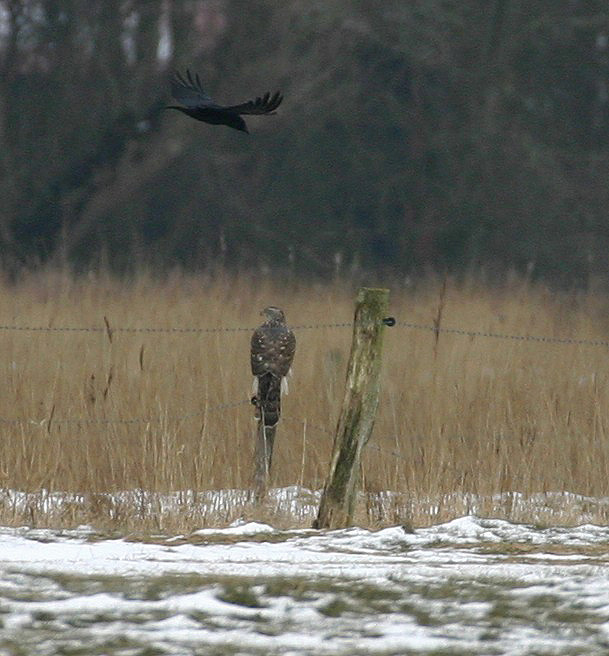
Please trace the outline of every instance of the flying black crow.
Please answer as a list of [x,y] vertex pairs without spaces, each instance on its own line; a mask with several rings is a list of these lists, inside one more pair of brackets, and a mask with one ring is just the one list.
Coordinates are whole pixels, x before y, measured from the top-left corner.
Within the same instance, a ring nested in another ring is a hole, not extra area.
[[213,124],[223,124],[235,129],[249,133],[246,124],[241,115],[252,115],[273,114],[284,98],[279,91],[272,95],[268,91],[263,96],[238,105],[228,106],[222,106],[215,103],[203,89],[198,74],[193,75],[187,68],[185,77],[177,71],[171,82],[172,96],[184,106],[167,106],[166,108],[180,111],[197,120]]

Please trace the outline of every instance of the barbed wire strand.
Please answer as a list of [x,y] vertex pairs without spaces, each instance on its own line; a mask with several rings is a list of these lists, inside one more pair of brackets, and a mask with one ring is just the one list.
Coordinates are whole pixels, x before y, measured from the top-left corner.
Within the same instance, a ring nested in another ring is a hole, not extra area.
[[455,328],[438,327],[431,325],[414,323],[402,321],[397,321],[395,326],[436,333],[441,333],[472,337],[478,337],[499,339],[517,341],[527,341],[571,345],[583,345],[609,347],[609,340],[602,340],[571,338],[554,337],[535,335],[518,335],[485,331],[470,330]]
[[[152,327],[148,326],[138,327],[113,327],[106,323],[104,326],[56,326],[0,325],[0,331],[30,332],[45,333],[75,333],[79,332],[113,334],[119,333],[130,334],[199,334],[253,332],[256,327]],[[489,338],[524,342],[528,341],[552,344],[589,346],[609,348],[609,340],[561,337],[555,337],[540,335],[497,333],[498,332],[445,327],[402,321],[397,321],[393,324],[383,320],[388,325],[439,334],[450,334],[469,337]],[[343,328],[353,328],[353,322],[338,322],[334,323],[305,324],[290,326],[294,330],[309,330]]]
[[[210,412],[232,409],[246,405],[251,405],[251,399],[243,399],[238,401],[219,404],[214,406],[208,407],[201,411],[174,416],[143,417],[123,419],[119,418],[94,418],[54,417],[53,410],[49,416],[40,420],[32,419],[0,417],[0,424],[37,426],[49,430],[51,425],[131,425],[161,423],[165,421],[180,421],[203,416]],[[282,417],[283,422],[303,426],[330,437],[334,438],[334,433],[326,428],[317,424],[312,424],[305,420],[299,420]],[[408,460],[397,451],[385,449],[374,443],[367,443],[367,448],[404,460]]]
[[[134,333],[167,334],[173,333],[192,334],[246,332],[253,332],[257,327],[135,327],[91,326],[56,326],[0,325],[0,331],[35,332],[41,333],[46,332],[54,333],[69,332],[115,333]],[[324,323],[289,326],[294,330],[307,330],[352,327],[352,322],[339,322],[337,323]]]
[[[111,327],[104,316],[105,325],[84,327],[0,325],[0,331],[43,332],[92,332],[110,335],[115,333],[188,334],[251,332],[256,328],[249,327]],[[160,423],[165,420],[170,421],[180,421],[205,415],[210,412],[235,408],[251,403],[250,399],[219,404],[200,411],[177,416],[140,417],[126,419],[54,417],[54,411],[46,418],[40,420],[0,417],[0,424],[24,424],[50,428],[50,424],[93,425],[120,425]],[[539,335],[520,335],[445,327],[394,320],[391,318],[383,322],[389,325],[435,333],[451,334],[460,336],[490,338],[517,341],[531,341],[539,343],[609,347],[609,340],[602,340],[552,337]],[[307,330],[352,327],[352,322],[309,324],[291,326],[293,330]],[[283,418],[287,423],[297,423],[333,438],[335,434],[324,427],[299,420]],[[403,460],[408,459],[397,451],[385,449],[374,443],[369,443],[367,447]]]
[[238,401],[219,404],[214,406],[208,406],[203,410],[186,414],[173,416],[168,416],[160,415],[156,417],[116,418],[99,418],[91,417],[87,418],[67,417],[54,417],[52,411],[48,417],[39,420],[35,419],[15,418],[8,418],[0,417],[0,424],[11,424],[16,425],[23,424],[48,428],[49,424],[76,425],[110,425],[114,424],[119,425],[127,425],[161,423],[164,421],[180,421],[193,418],[205,416],[208,412],[214,412],[236,408],[251,403],[251,399],[243,399]]

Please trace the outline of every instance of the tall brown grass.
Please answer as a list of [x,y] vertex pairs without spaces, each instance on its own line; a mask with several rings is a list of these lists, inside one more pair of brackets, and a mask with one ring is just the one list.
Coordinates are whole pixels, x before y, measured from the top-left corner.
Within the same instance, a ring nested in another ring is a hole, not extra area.
[[[311,284],[242,276],[211,277],[176,274],[160,280],[144,272],[125,282],[103,273],[79,278],[56,270],[22,276],[18,283],[0,282],[0,324],[28,327],[110,327],[98,332],[0,330],[0,419],[27,421],[0,423],[0,488],[37,494],[56,491],[84,495],[85,504],[65,505],[51,517],[42,504],[30,503],[26,509],[5,503],[0,509],[0,522],[68,525],[85,522],[121,528],[155,527],[182,530],[202,522],[222,522],[244,513],[263,519],[269,508],[228,509],[223,516],[197,517],[190,508],[145,517],[136,508],[111,506],[106,494],[135,489],[152,496],[183,490],[245,489],[251,484],[254,411],[246,402],[250,394],[249,332],[120,332],[118,327],[253,327],[260,323],[259,310],[269,303],[283,307],[291,325],[351,321],[354,291],[348,283]],[[362,482],[370,500],[358,519],[373,525],[399,521],[420,525],[472,511],[526,521],[608,521],[604,504],[565,496],[563,507],[549,493],[566,491],[588,497],[609,497],[609,366],[607,348],[463,336],[396,326],[386,331],[382,396],[373,439],[366,451]],[[597,293],[557,293],[522,280],[491,287],[474,280],[459,283],[429,279],[414,286],[390,285],[392,314],[403,321],[500,333],[604,340],[609,334],[609,298]],[[349,327],[297,331],[297,355],[275,447],[272,484],[321,488],[327,471],[333,432],[340,407],[351,333]],[[514,493],[538,499],[534,504],[514,504]],[[216,405],[244,400],[240,406],[214,411]],[[376,493],[394,491],[390,500]]]

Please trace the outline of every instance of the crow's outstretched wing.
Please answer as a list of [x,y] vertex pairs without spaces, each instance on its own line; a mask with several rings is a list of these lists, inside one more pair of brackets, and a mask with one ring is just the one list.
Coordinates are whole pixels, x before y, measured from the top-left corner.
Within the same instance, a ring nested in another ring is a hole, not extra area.
[[273,113],[278,108],[282,101],[283,97],[280,92],[275,92],[272,96],[269,91],[263,96],[238,105],[223,107],[225,110],[240,114],[247,114],[256,115]]
[[185,78],[181,73],[176,72],[171,82],[171,89],[173,97],[187,107],[203,107],[215,104],[209,95],[203,90],[198,73],[193,76],[187,68]]

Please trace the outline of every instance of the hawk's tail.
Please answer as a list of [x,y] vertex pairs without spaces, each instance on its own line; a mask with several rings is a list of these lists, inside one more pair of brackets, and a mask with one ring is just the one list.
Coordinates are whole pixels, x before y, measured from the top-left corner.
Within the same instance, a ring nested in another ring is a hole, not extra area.
[[269,372],[258,377],[257,404],[262,414],[265,427],[272,427],[277,424],[280,416],[281,380]]

